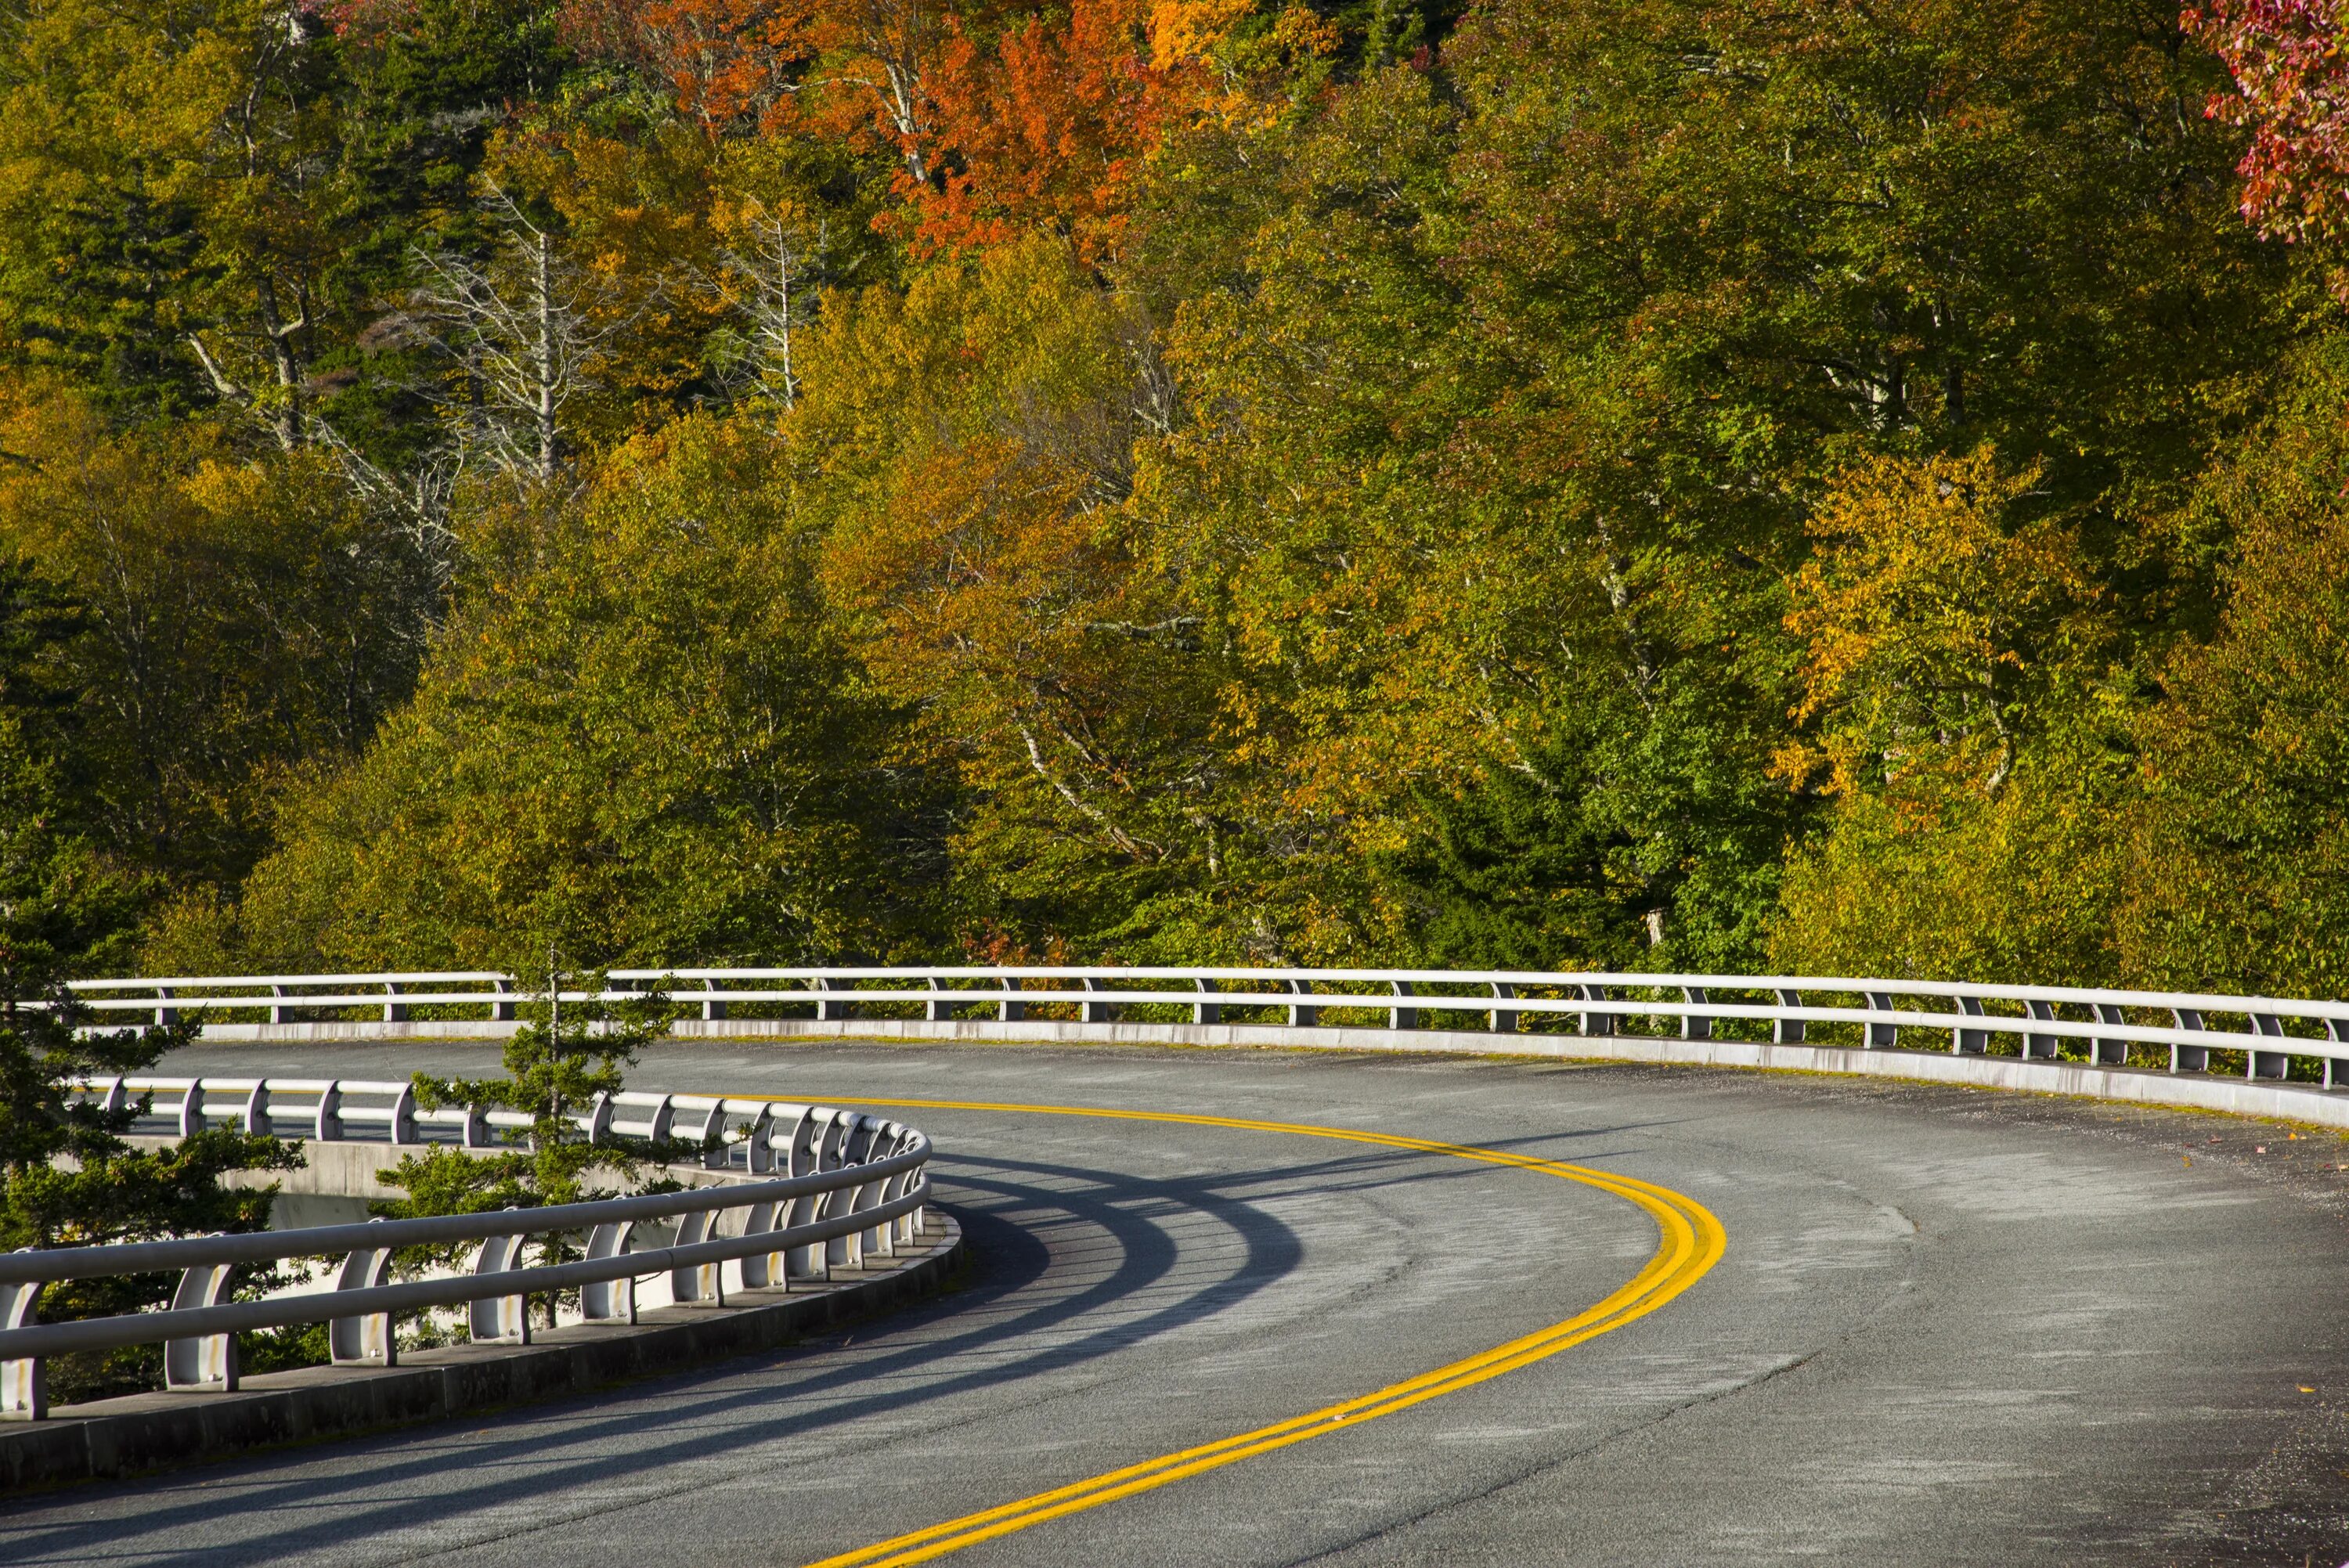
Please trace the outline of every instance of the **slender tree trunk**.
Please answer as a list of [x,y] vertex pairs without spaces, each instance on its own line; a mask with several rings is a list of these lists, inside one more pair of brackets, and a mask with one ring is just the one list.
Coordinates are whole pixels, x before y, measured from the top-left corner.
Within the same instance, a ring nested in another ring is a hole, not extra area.
[[780,287],[779,306],[779,355],[783,406],[787,411],[794,407],[796,385],[792,366],[791,311],[792,283],[790,251],[778,224],[776,251]]
[[292,339],[308,325],[301,317],[289,324],[282,316],[274,282],[264,273],[255,286],[264,347],[271,360],[280,395],[266,421],[282,449],[291,452],[300,445],[303,436],[302,397],[304,372]]
[[536,336],[533,347],[533,368],[536,376],[535,406],[538,442],[538,476],[543,483],[554,479],[559,457],[559,433],[556,421],[554,348],[555,331],[551,239],[543,233],[537,235],[535,248]]

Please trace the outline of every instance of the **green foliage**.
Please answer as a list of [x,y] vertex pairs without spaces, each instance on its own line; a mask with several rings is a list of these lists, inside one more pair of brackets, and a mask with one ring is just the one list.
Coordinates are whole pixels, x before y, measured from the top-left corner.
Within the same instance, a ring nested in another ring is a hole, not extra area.
[[972,803],[955,825],[956,909],[968,941],[1099,943],[1159,898],[1223,879],[1230,852],[1213,724],[1218,661],[1145,553],[1149,542],[1130,509],[1133,446],[1165,395],[1142,323],[1087,281],[1065,244],[1037,238],[922,274],[902,295],[880,289],[835,303],[810,352],[805,391],[784,428],[798,469],[801,516],[822,534],[822,583],[864,664],[960,775]]
[[1801,800],[1761,778],[1754,767],[1754,738],[1735,731],[1737,716],[1715,711],[1704,688],[1670,677],[1659,683],[1652,712],[1609,713],[1603,696],[1561,712],[1545,741],[1516,766],[1493,769],[1456,794],[1425,793],[1419,802],[1427,828],[1388,859],[1391,875],[1407,890],[1416,950],[1433,962],[1467,967],[1719,971],[1758,967],[1776,887],[1776,847],[1784,841]]
[[11,6],[0,19],[0,98],[9,129],[0,181],[0,315],[15,358],[69,373],[110,412],[136,419],[224,407],[259,436],[288,449],[315,438],[322,418],[378,449],[398,450],[403,363],[368,338],[371,306],[402,278],[412,244],[472,224],[471,182],[492,129],[515,103],[543,94],[559,77],[553,7],[522,3],[288,8],[262,0],[144,0],[127,7],[68,3]]
[[896,709],[866,685],[816,614],[806,550],[771,521],[789,506],[777,443],[754,424],[704,418],[681,422],[616,457],[583,502],[507,515],[481,549],[491,578],[436,645],[415,704],[390,724],[360,765],[289,800],[280,851],[254,874],[225,952],[267,965],[439,966],[488,961],[518,970],[542,962],[549,941],[597,963],[660,964],[900,952],[921,936],[945,799],[927,769],[892,733]]
[[269,797],[288,769],[355,754],[410,688],[431,589],[414,542],[367,512],[314,453],[239,462],[218,428],[191,422],[167,433],[110,431],[81,396],[50,382],[0,392],[0,549],[35,560],[77,603],[72,634],[45,640],[34,673],[76,696],[78,721],[67,765],[86,825],[113,857],[169,878],[226,885],[246,872],[269,838]]
[[2227,597],[2212,637],[2182,645],[2162,669],[2164,693],[2140,718],[2146,804],[2127,820],[2128,872],[2118,932],[2130,975],[2139,982],[2194,989],[2241,985],[2256,994],[2338,995],[2349,987],[2349,449],[2341,422],[2342,392],[2349,383],[2349,346],[2336,335],[2306,355],[2293,398],[2242,457],[2211,474],[2197,524],[2234,540],[2221,573]]
[[2132,801],[2126,759],[2106,750],[2032,754],[1996,796],[1960,795],[1927,804],[1861,792],[1837,801],[1820,833],[1792,857],[1785,873],[1784,908],[1769,950],[1772,972],[2074,985],[2116,985],[2126,977],[2115,942],[2114,913],[2127,872],[2119,827]]

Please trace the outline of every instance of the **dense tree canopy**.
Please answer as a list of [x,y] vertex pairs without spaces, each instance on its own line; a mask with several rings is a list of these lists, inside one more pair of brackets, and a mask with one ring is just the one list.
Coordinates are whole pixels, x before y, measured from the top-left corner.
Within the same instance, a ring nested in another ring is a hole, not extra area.
[[2344,985],[2343,500],[2342,22],[2297,0],[1772,4],[1765,0],[1165,0],[1007,5],[711,0],[10,1],[0,15],[0,542],[74,614],[26,667],[88,696],[53,765],[77,793],[90,862],[129,889],[150,962],[182,967],[601,963],[1081,954],[1130,958],[1806,968],[2323,989]]

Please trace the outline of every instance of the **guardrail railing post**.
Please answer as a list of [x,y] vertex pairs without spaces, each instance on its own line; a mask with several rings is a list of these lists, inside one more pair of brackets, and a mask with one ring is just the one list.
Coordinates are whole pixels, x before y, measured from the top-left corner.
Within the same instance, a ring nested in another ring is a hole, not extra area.
[[[893,1255],[898,1245],[914,1245],[918,1239],[920,1210],[909,1211],[889,1222],[888,1250]],[[884,1185],[881,1201],[888,1202],[909,1194],[921,1179],[921,1171],[916,1169],[903,1173]],[[900,1127],[888,1152],[891,1157],[906,1151],[914,1143],[914,1136],[910,1130]]]
[[[891,1124],[874,1118],[866,1118],[857,1132],[854,1164],[870,1164],[884,1156],[883,1142]],[[878,1195],[886,1176],[879,1176],[848,1190],[848,1213],[860,1213],[882,1200]],[[874,1252],[874,1228],[868,1227],[847,1235],[853,1243],[853,1264],[864,1268],[864,1259]]]
[[407,1004],[388,999],[400,995],[399,982],[387,980],[383,985],[387,999],[383,1007],[383,1022],[408,1022],[409,1013]]
[[[847,1111],[835,1119],[837,1141],[831,1169],[853,1166],[862,1162],[863,1150],[869,1139],[870,1119],[862,1113]],[[824,1244],[827,1274],[832,1267],[862,1267],[861,1234],[854,1232],[829,1239]],[[818,1216],[834,1220],[853,1212],[860,1188],[853,1185],[836,1188],[825,1195]]]
[[[1990,1031],[1986,1028],[1960,1028],[1952,1030],[1952,1054],[1987,1055]],[[1955,998],[1960,1013],[1969,1016],[1987,1016],[1982,999],[1971,995],[1961,995]]]
[[[2337,1087],[2337,1075],[2342,1068],[2349,1067],[2348,1061],[2328,1056],[2324,1060],[2323,1074],[2323,1087],[2329,1089]],[[2338,1043],[2349,1040],[2349,1020],[2329,1017],[2325,1021],[2328,1040]]]
[[388,1126],[390,1141],[396,1146],[412,1145],[420,1142],[416,1119],[416,1100],[412,1085],[403,1084],[395,1099]]
[[[164,1345],[165,1387],[171,1390],[235,1392],[239,1382],[234,1335],[225,1333],[165,1340]],[[232,1272],[232,1264],[193,1266],[184,1271],[169,1305],[173,1311],[220,1305]]]
[[[900,1246],[910,1246],[916,1243],[917,1235],[914,1223],[915,1214],[911,1211],[887,1222],[892,1253]],[[892,1202],[909,1193],[917,1178],[916,1173],[909,1172],[891,1181],[884,1189],[884,1202]]]
[[[1617,1033],[1617,1016],[1609,1012],[1587,1008],[1579,1014],[1579,1028],[1585,1037],[1611,1037]],[[1573,988],[1585,1002],[1604,1002],[1610,999],[1606,986],[1599,985],[1579,985]]]
[[727,1111],[724,1100],[720,1099],[706,1114],[698,1136],[702,1150],[702,1164],[705,1169],[726,1169],[730,1162],[730,1152],[724,1140]]
[[[582,1312],[585,1321],[635,1324],[638,1319],[635,1277],[629,1274],[616,1279],[589,1283],[582,1286]],[[629,1250],[633,1230],[632,1222],[601,1223],[591,1229],[585,1256],[592,1261],[621,1256]]]
[[[846,1021],[851,1019],[853,1004],[845,999],[832,999],[828,996],[817,1002],[817,1016],[820,1021]],[[823,975],[815,981],[815,989],[820,993],[847,993],[854,991],[854,983]]]
[[[1192,1006],[1192,1021],[1194,1025],[1219,1025],[1222,1021],[1222,1008],[1220,1005],[1207,1002],[1198,1002]],[[1217,988],[1215,980],[1200,975],[1195,978],[1195,988],[1202,994],[1214,994]]]
[[774,1171],[773,1120],[771,1108],[762,1105],[754,1114],[744,1134],[747,1170],[753,1174],[769,1174]]
[[[862,1268],[862,1233],[852,1232],[831,1239],[823,1243],[827,1280],[834,1268]],[[827,1193],[819,1211],[819,1219],[834,1220],[845,1217],[854,1212],[859,1188],[843,1187]]]
[[[2023,1057],[2027,1060],[2035,1057],[2053,1058],[2058,1056],[2061,1037],[2054,1035],[2025,1032],[2023,1038]],[[2054,1019],[2054,1005],[2048,1001],[2034,998],[2025,1000],[2027,1016],[2035,1020],[2051,1021]]]
[[330,1080],[320,1094],[314,1127],[314,1139],[324,1143],[343,1140],[344,1130],[340,1112],[342,1097],[339,1080]]
[[[1493,1033],[1513,1034],[1520,1030],[1521,1010],[1514,1008],[1504,1008],[1496,1006],[1490,1012],[1490,1028]],[[1506,982],[1493,982],[1490,986],[1491,995],[1496,1001],[1514,1000],[1517,995],[1516,985]]]
[[161,1004],[168,1003],[174,995],[173,988],[158,984],[154,988],[159,1004],[154,1012],[154,1022],[159,1027],[178,1022],[178,1009]]
[[[1710,1016],[1683,1013],[1682,1019],[1682,1037],[1691,1039],[1711,1038],[1715,1020]],[[1691,1005],[1704,1005],[1709,999],[1704,987],[1685,986],[1682,988],[1684,1002]]]
[[[1308,1003],[1291,1003],[1287,1009],[1288,1026],[1294,1027],[1308,1027],[1318,1026],[1319,1020],[1319,1007]],[[1313,995],[1310,982],[1303,979],[1292,979],[1288,982],[1287,989],[1292,995],[1308,996]]]
[[[885,1222],[873,1224],[860,1233],[860,1250],[867,1256],[894,1256],[893,1226]],[[877,1126],[864,1153],[866,1163],[880,1161],[895,1151],[896,1123],[887,1121]],[[882,1177],[859,1186],[851,1212],[861,1212],[879,1206],[885,1202],[891,1178]]]
[[[2209,1047],[2174,1043],[2170,1047],[2170,1071],[2207,1071],[2209,1068]],[[2195,1008],[2172,1007],[2175,1026],[2181,1030],[2202,1031],[2208,1027],[2202,1011]]]
[[[812,1107],[794,1130],[792,1140],[791,1175],[815,1174],[830,1168],[830,1148],[838,1113],[818,1113]],[[828,1248],[823,1243],[810,1243],[791,1249],[786,1254],[787,1278],[829,1279]],[[823,1213],[823,1199],[822,1194],[810,1194],[795,1199],[788,1223],[794,1226],[812,1222]]]
[[[1095,1001],[1088,1000],[1081,1005],[1081,1019],[1087,1023],[1108,1023],[1115,1021],[1114,1004],[1107,1001]],[[1083,988],[1089,992],[1106,992],[1110,988],[1107,981],[1099,977],[1088,976],[1083,979]]]
[[[788,1258],[781,1249],[747,1254],[740,1263],[744,1289],[788,1289],[790,1274]],[[769,1202],[753,1205],[749,1212],[744,1229],[745,1235],[767,1233],[781,1230],[792,1205]]]
[[[1805,1042],[1806,1036],[1806,1025],[1804,1019],[1785,1016],[1782,1013],[1773,1019],[1773,1041],[1781,1044],[1799,1044]],[[1775,991],[1780,1008],[1796,1008],[1802,1006],[1801,992],[1795,989],[1780,988]]]
[[[388,1313],[373,1313],[330,1319],[327,1326],[330,1359],[335,1365],[397,1365],[397,1349],[392,1320]],[[390,1248],[362,1248],[347,1253],[338,1270],[333,1289],[338,1291],[374,1289],[388,1283],[392,1253]]]
[[[700,1003],[700,1014],[702,1020],[706,1022],[724,1020],[727,1016],[728,1005],[726,1001],[707,995]],[[713,977],[704,979],[703,989],[707,992],[715,993],[720,988],[717,979]]]
[[285,1015],[286,1011],[282,1000],[285,995],[285,989],[282,985],[273,984],[270,988],[273,1000],[268,1011],[268,1022],[273,1026],[285,1023]]
[[[864,1246],[868,1255],[889,1257],[895,1255],[895,1223],[894,1220],[883,1220],[876,1222],[864,1233]],[[861,1191],[871,1195],[870,1204],[860,1202],[860,1208],[878,1208],[888,1201],[895,1178],[882,1178]]]
[[[2127,1065],[2128,1041],[2117,1038],[2094,1037],[2088,1042],[2091,1065]],[[2127,1026],[2127,1020],[2120,1005],[2098,1002],[2092,1005],[2098,1022],[2109,1025]]]
[[257,1079],[249,1094],[241,1116],[241,1130],[249,1134],[267,1134],[272,1131],[270,1090],[267,1078]]
[[[45,1365],[39,1357],[0,1361],[0,1420],[41,1420],[48,1418]],[[44,1287],[38,1281],[0,1284],[0,1329],[13,1330],[32,1326],[36,1320],[37,1301]]]
[[[2282,1079],[2289,1077],[2289,1055],[2283,1052],[2262,1051],[2254,1048],[2247,1052],[2247,1078],[2253,1079],[2264,1078]],[[2277,1014],[2250,1014],[2255,1035],[2280,1038],[2285,1033],[2282,1018]]]
[[[1420,1010],[1413,1007],[1396,1006],[1388,1009],[1389,1015],[1388,1028],[1397,1030],[1413,1030],[1420,1027]],[[1402,980],[1390,981],[1391,993],[1397,997],[1410,996],[1416,994],[1413,983]]]
[[516,1021],[517,1017],[516,1004],[513,998],[512,982],[500,976],[492,981],[494,1000],[491,1001],[491,1022]]
[[[1866,1026],[1864,1043],[1866,1049],[1897,1048],[1899,1037],[1899,1026],[1891,1022],[1880,1023],[1870,1020]],[[1889,1014],[1894,1011],[1893,996],[1889,992],[1863,993],[1868,1009]]]
[[[706,1301],[721,1307],[725,1303],[722,1266],[716,1264],[687,1264],[671,1270],[672,1297],[678,1304]],[[681,1217],[675,1243],[679,1248],[693,1246],[710,1239],[718,1211],[706,1209]]]
[[[810,1174],[817,1170],[823,1121],[815,1107],[803,1108],[792,1128],[783,1140],[785,1154],[780,1167],[786,1176],[795,1177]],[[806,1199],[794,1200],[794,1204],[803,1206]]]
[[942,976],[926,976],[926,983],[928,994],[926,999],[925,1015],[926,1020],[931,1022],[949,1022],[953,1020],[957,999]]
[[[468,1304],[469,1336],[473,1343],[531,1343],[526,1295],[515,1295],[479,1298]],[[527,1236],[515,1233],[485,1237],[476,1253],[470,1272],[478,1277],[518,1269]],[[510,1205],[504,1212],[518,1212]]]
[[198,1078],[191,1080],[179,1108],[179,1135],[183,1140],[205,1130],[203,1079]]
[[997,1004],[998,1022],[1020,1022],[1026,1019],[1026,1005],[1010,995],[1018,993],[1021,988],[1020,977],[1014,975],[1007,975],[1000,978],[1000,987],[1007,995],[1006,998]]

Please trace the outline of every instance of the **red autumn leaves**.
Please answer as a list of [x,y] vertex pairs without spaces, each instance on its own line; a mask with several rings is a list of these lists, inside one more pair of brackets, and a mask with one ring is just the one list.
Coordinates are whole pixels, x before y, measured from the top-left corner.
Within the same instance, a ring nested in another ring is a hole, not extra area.
[[2264,234],[2299,241],[2334,241],[2349,232],[2349,144],[2344,143],[2344,113],[2349,113],[2349,61],[2340,13],[2332,0],[2210,0],[2184,13],[2185,25],[2221,57],[2233,78],[2235,91],[2211,98],[2209,113],[2251,129],[2252,139],[2239,168],[2243,179],[2241,211]]

